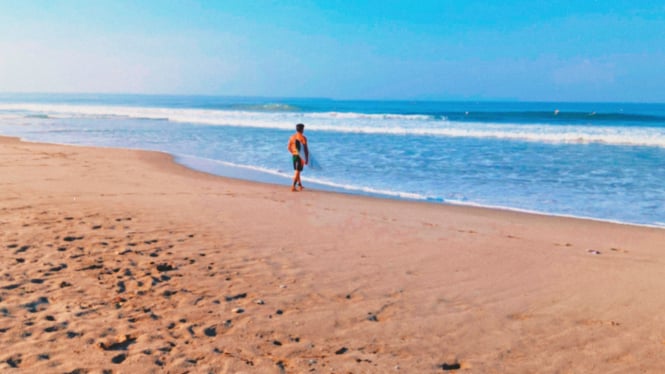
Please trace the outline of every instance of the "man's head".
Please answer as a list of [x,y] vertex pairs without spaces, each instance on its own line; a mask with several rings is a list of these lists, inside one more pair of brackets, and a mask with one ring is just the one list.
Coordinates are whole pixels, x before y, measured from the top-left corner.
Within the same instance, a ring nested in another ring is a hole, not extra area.
[[296,131],[300,133],[302,133],[304,130],[305,125],[301,123],[300,123],[296,125]]

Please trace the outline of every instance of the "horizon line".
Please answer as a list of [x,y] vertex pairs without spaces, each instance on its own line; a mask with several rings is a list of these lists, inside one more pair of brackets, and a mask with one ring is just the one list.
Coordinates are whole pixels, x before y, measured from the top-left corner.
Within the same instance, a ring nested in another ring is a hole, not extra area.
[[452,98],[446,99],[442,98],[438,99],[434,98],[340,98],[317,96],[280,96],[258,95],[251,95],[191,93],[182,94],[176,93],[139,93],[117,92],[50,92],[46,91],[40,92],[38,91],[24,92],[0,91],[0,95],[96,95],[119,96],[136,96],[155,97],[159,96],[170,97],[211,97],[245,99],[319,100],[334,101],[342,102],[347,101],[386,102],[460,102],[499,103],[546,103],[569,104],[636,104],[659,105],[665,105],[665,101],[661,102],[657,101],[618,101],[614,100],[608,101],[580,100],[576,101],[570,100],[560,100],[562,101],[537,99],[531,100],[518,99],[486,98]]

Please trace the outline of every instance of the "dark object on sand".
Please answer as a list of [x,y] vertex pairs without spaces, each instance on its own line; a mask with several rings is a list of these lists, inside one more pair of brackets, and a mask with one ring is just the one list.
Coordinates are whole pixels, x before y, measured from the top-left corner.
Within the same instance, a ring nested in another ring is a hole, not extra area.
[[341,348],[335,352],[336,355],[340,355],[345,353],[349,350],[347,349],[349,348],[343,347]]
[[457,370],[461,369],[461,365],[458,363],[457,362],[450,364],[444,363],[439,366],[445,371]]
[[161,272],[176,270],[175,269],[172,265],[166,263],[162,263],[157,265],[157,270]]

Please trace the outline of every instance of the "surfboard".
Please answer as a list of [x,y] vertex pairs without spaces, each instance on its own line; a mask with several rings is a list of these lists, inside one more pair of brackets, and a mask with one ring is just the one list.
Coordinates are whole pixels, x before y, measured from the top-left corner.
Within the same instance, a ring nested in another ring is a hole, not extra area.
[[308,156],[309,156],[307,167],[308,166],[310,169],[318,171],[322,170],[322,168],[321,166],[313,155],[310,149]]

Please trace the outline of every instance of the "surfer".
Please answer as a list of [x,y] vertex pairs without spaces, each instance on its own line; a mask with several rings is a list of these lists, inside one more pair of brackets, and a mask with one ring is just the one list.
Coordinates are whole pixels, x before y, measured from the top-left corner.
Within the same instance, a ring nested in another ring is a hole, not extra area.
[[[299,188],[302,192],[303,187],[301,181],[300,174],[303,169],[304,165],[307,165],[309,160],[309,152],[306,138],[303,134],[305,125],[300,123],[296,125],[296,133],[291,136],[288,143],[288,149],[292,155],[294,171],[294,176],[291,191],[296,191],[296,184]],[[304,161],[301,155],[301,149],[304,149]]]

